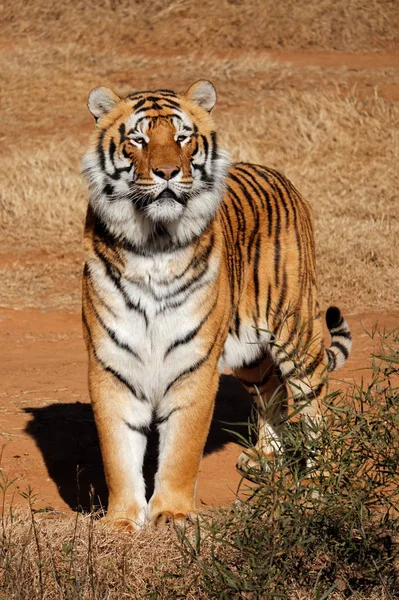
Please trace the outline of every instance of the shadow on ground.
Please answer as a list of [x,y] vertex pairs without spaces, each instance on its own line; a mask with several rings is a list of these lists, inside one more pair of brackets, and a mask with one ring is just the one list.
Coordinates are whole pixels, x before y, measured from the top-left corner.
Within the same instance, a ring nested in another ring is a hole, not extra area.
[[[74,404],[54,404],[40,408],[27,408],[23,410],[33,417],[26,427],[26,432],[33,437],[43,456],[49,475],[55,481],[62,499],[74,510],[89,511],[91,506],[106,508],[107,493],[97,433],[91,405],[78,402]],[[217,397],[214,414],[204,453],[209,454],[219,450],[230,441],[239,442],[237,435],[248,437],[248,428],[247,423],[251,413],[251,398],[237,380],[232,376],[222,376]],[[158,437],[155,429],[150,433],[144,471],[147,487],[147,497],[151,496],[153,489],[153,481],[157,466],[157,457]],[[91,502],[89,490],[93,490]]]

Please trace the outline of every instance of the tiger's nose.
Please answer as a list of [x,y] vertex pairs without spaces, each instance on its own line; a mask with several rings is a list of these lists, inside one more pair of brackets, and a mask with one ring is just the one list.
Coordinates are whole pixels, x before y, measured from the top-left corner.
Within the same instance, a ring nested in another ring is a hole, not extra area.
[[180,171],[180,167],[176,165],[174,166],[169,166],[153,168],[153,170],[154,174],[162,178],[162,179],[169,180],[176,176],[177,176]]

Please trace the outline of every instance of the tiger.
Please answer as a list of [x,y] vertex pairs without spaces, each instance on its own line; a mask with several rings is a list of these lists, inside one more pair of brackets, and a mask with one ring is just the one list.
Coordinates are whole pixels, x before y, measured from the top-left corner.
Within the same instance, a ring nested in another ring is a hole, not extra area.
[[[134,92],[122,97],[106,87],[95,88],[89,95],[88,108],[96,120],[95,130],[81,167],[88,184],[89,198],[84,237],[83,308],[83,330],[89,358],[89,390],[98,433],[109,496],[106,520],[114,525],[134,529],[174,521],[180,523],[199,514],[194,505],[197,476],[214,409],[220,373],[229,368],[252,396],[258,408],[258,436],[253,455],[243,451],[237,463],[242,472],[250,468],[257,455],[272,460],[283,451],[282,441],[289,397],[311,432],[321,417],[320,403],[326,394],[326,372],[342,367],[351,349],[351,332],[338,307],[329,307],[325,317],[333,343],[325,349],[316,282],[313,224],[309,205],[287,178],[272,168],[243,162],[232,164],[226,151],[220,148],[211,112],[217,100],[213,83],[200,79],[182,95],[167,89]],[[159,434],[158,462],[153,494],[147,503],[143,464],[150,427],[156,427]]]

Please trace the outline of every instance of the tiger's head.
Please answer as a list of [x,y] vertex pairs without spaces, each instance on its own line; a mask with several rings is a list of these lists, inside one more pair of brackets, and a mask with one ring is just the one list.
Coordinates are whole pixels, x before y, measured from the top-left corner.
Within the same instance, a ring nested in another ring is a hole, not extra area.
[[96,130],[92,144],[83,160],[83,171],[89,183],[91,208],[113,234],[124,237],[136,246],[142,246],[158,237],[163,239],[164,244],[184,244],[201,234],[215,215],[223,195],[225,178],[229,162],[225,152],[218,148],[216,134],[210,113],[216,102],[216,91],[209,81],[197,81],[183,96],[168,90],[133,93],[122,99],[108,88],[96,88],[90,93],[88,106],[96,121]]

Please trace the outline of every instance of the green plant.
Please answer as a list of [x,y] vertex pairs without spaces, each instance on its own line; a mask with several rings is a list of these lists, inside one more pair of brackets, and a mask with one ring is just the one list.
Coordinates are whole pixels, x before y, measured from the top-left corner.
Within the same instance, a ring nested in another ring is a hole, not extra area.
[[[389,334],[381,334],[381,352],[373,358],[370,382],[352,386],[343,393],[331,392],[324,401],[324,418],[319,427],[318,435],[305,443],[298,423],[289,421],[284,440],[285,453],[278,461],[270,462],[259,456],[258,469],[251,469],[251,483],[243,479],[240,497],[229,511],[220,511],[196,526],[195,531],[183,530],[178,531],[184,569],[176,577],[174,598],[182,597],[194,589],[200,590],[199,598],[285,598],[304,593],[304,598],[396,598],[399,591],[397,576],[399,513],[399,389],[398,385],[399,365],[398,341],[399,330]],[[303,455],[305,451],[313,455],[312,468],[304,469]],[[379,335],[376,329],[371,335]]]

